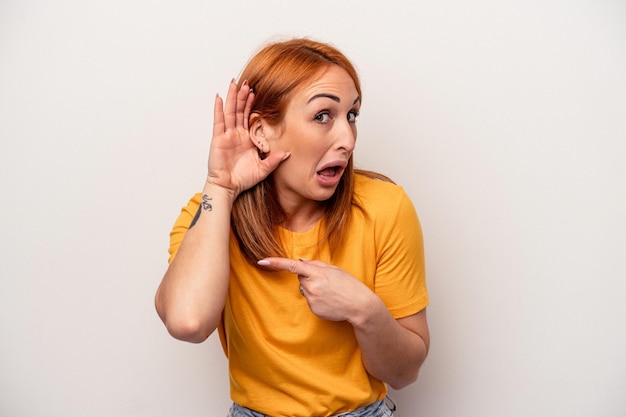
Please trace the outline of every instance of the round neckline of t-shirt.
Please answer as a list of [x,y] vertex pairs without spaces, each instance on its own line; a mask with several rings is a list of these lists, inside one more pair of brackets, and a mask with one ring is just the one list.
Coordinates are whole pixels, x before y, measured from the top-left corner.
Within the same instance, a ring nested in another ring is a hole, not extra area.
[[309,230],[302,232],[298,232],[287,229],[283,227],[279,226],[279,230],[281,231],[282,235],[286,237],[290,242],[289,243],[293,246],[301,247],[308,246],[319,243],[320,234],[319,232],[320,228],[321,220],[320,218]]

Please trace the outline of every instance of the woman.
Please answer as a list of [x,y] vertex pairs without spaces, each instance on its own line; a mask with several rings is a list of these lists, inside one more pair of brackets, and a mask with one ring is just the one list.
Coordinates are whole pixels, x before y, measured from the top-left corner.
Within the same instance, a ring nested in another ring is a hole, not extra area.
[[428,351],[429,337],[425,310],[427,303],[421,230],[413,206],[401,187],[354,170],[352,156],[356,139],[356,122],[362,99],[357,72],[345,56],[331,46],[302,38],[269,44],[253,57],[241,74],[241,83],[231,82],[225,101],[215,96],[213,136],[210,147],[207,179],[201,194],[196,195],[183,210],[171,234],[170,265],[157,292],[155,301],[158,313],[173,337],[195,343],[203,342],[217,328],[229,365],[233,416],[370,416],[393,415],[385,404],[386,384],[398,389],[414,382]]

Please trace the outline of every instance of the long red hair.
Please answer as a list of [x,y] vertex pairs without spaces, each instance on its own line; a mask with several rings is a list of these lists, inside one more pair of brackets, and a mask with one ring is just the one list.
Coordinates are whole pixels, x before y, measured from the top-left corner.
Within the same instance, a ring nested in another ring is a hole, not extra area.
[[[251,112],[256,113],[268,123],[275,126],[283,121],[286,108],[293,91],[309,81],[321,71],[332,65],[337,65],[348,73],[354,82],[358,95],[362,98],[360,83],[356,70],[346,56],[330,45],[304,38],[269,44],[252,57],[241,74],[239,84],[246,80],[254,91],[255,97]],[[270,256],[285,256],[278,227],[285,221],[285,214],[279,203],[271,175],[253,187],[241,193],[235,201],[232,212],[232,229],[243,255],[250,263],[256,265],[257,260]],[[340,245],[345,229],[349,222],[353,206],[354,170],[352,158],[351,158],[333,196],[322,204],[324,209],[321,243],[328,242],[331,252]]]

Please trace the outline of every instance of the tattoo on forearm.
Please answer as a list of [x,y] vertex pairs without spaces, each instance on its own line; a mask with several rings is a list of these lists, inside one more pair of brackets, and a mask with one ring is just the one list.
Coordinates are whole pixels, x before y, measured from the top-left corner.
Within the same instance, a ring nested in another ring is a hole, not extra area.
[[202,198],[202,207],[203,209],[208,211],[212,211],[212,205],[208,202],[213,199],[209,197],[205,194]]
[[197,222],[200,217],[202,211],[204,210],[208,211],[212,211],[212,206],[210,202],[212,199],[205,194],[205,195],[202,196],[202,201],[189,227],[190,230]]

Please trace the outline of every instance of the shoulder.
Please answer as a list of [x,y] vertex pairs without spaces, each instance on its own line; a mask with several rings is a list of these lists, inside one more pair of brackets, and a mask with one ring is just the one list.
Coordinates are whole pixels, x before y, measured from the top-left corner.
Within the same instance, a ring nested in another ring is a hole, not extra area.
[[355,203],[370,214],[379,213],[383,215],[389,215],[398,210],[399,205],[406,203],[411,204],[409,199],[405,191],[401,186],[388,181],[369,177],[361,174],[355,174],[354,195]]
[[420,231],[419,219],[412,201],[401,186],[387,181],[372,178],[362,175],[355,175],[353,213],[355,218],[375,228],[377,237],[387,236],[394,233],[404,234],[409,232],[409,230]]

